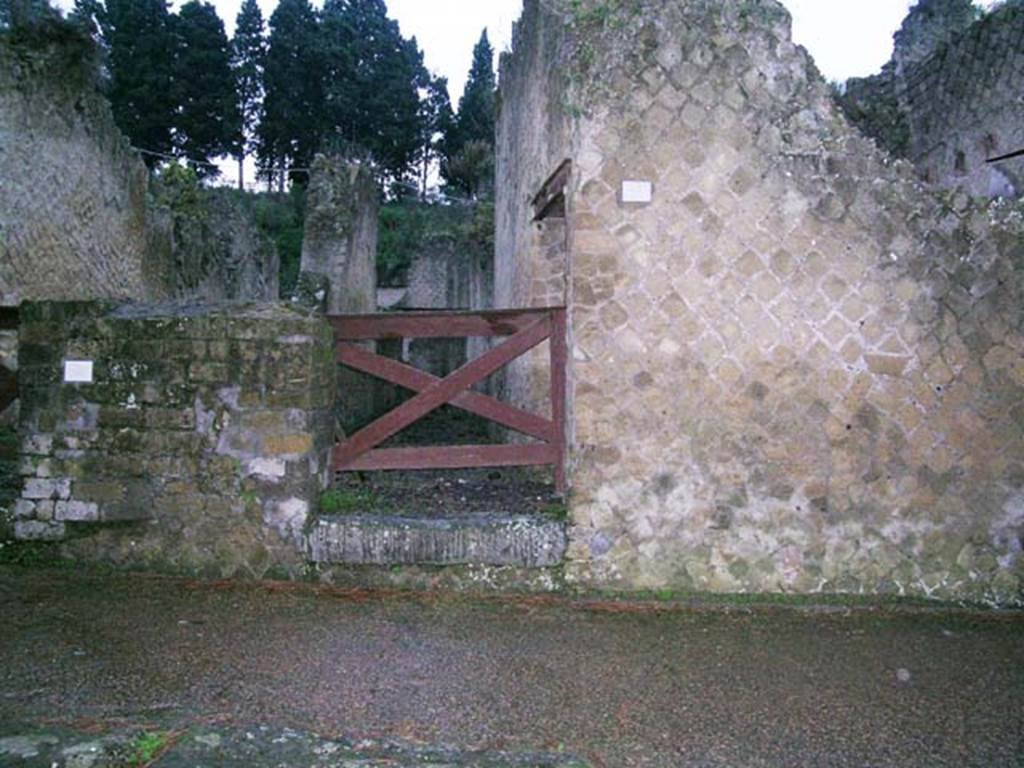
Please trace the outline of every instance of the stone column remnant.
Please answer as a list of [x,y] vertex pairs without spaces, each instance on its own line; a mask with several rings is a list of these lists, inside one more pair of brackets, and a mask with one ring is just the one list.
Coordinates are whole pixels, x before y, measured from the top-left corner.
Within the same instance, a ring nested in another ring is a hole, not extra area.
[[301,260],[301,273],[326,278],[325,310],[332,314],[368,313],[376,310],[376,263],[379,192],[371,171],[366,165],[337,156],[318,155],[313,162],[307,195],[307,210]]

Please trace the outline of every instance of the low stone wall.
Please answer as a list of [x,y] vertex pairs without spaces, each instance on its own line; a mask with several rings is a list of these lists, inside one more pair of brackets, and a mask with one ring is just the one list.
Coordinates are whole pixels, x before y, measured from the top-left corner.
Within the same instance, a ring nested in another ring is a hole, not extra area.
[[[315,315],[281,305],[160,306],[150,307],[89,303],[31,303],[23,305],[20,338],[22,404],[20,418],[23,488],[15,510],[15,535],[22,540],[59,540],[68,556],[217,576],[297,575],[305,565],[305,526],[327,481],[334,392],[333,336],[329,327]],[[67,383],[66,361],[92,361],[92,383]]]

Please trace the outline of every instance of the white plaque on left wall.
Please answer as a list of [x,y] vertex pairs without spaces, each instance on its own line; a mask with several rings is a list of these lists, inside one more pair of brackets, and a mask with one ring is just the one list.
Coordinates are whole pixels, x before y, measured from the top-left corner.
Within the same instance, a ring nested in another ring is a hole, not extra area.
[[64,363],[64,382],[69,383],[93,383],[93,361],[89,360],[66,360]]

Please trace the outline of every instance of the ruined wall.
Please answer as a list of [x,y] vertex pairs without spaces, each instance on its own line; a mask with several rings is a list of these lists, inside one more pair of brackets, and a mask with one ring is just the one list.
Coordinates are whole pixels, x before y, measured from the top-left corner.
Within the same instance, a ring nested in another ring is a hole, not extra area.
[[16,398],[17,392],[18,347],[17,343],[18,323],[18,309],[0,307],[0,544],[7,540],[13,532],[13,505],[20,493],[20,477],[17,470],[18,464],[17,460],[18,444],[16,428],[18,405]]
[[[216,576],[298,575],[306,562],[304,528],[328,479],[328,459],[333,436],[330,408],[334,395],[333,335],[326,323],[312,314],[279,305],[115,305],[89,302],[73,304],[27,303],[21,309],[21,499],[15,506],[15,535],[21,540],[58,540],[69,557]],[[63,368],[66,360],[90,360],[95,364],[92,383],[66,383]]]
[[278,258],[273,244],[259,232],[251,215],[229,191],[201,189],[191,172],[178,168],[166,169],[150,184],[146,168],[115,125],[107,102],[95,89],[95,66],[86,50],[67,41],[54,45],[0,37],[0,304],[17,304],[21,299],[151,298],[183,298],[273,300],[278,297]]
[[108,105],[94,90],[87,67],[68,58],[67,52],[55,46],[13,45],[0,35],[0,272],[0,304],[17,304],[20,299],[161,296],[160,286],[147,279],[151,266],[146,259],[146,169],[115,125]]
[[[534,222],[535,212],[530,203],[546,179],[574,152],[571,113],[564,67],[569,55],[564,30],[548,4],[526,2],[522,17],[512,30],[514,55],[502,54],[500,65],[501,98],[496,133],[496,179],[501,180],[495,203],[496,233],[495,237],[494,308],[564,306],[566,298],[567,250],[563,222]],[[517,404],[533,408],[543,407],[549,390],[543,364],[547,357],[547,345],[514,363],[504,370],[505,397]]]
[[849,81],[840,102],[853,122],[893,154],[911,159],[927,181],[947,188],[960,187],[975,195],[1017,197],[1024,194],[1024,158],[986,165],[986,160],[1024,147],[1024,129],[1020,85],[1024,76],[1024,3],[1014,0],[975,21],[977,12],[967,0],[925,0],[913,9],[897,34],[892,61],[876,76]]
[[[376,261],[378,231],[379,191],[370,169],[361,163],[338,156],[317,155],[313,162],[307,196],[298,294],[306,304],[323,308],[330,314],[362,314],[376,312]],[[352,434],[388,408],[394,397],[394,388],[367,375],[339,366],[338,386],[343,395],[336,400],[339,436]]]
[[376,263],[379,192],[370,170],[359,163],[336,156],[318,155],[313,162],[307,194],[305,226],[301,259],[301,273],[320,275],[328,281],[326,308],[330,314],[369,313],[375,311],[376,283]]
[[[556,142],[571,149],[575,170],[569,186],[572,460],[570,578],[590,585],[730,591],[855,592],[914,594],[1021,603],[1024,520],[1024,319],[1021,315],[1024,217],[1009,203],[977,208],[965,194],[938,198],[921,187],[909,165],[893,162],[845,123],[804,51],[791,43],[789,15],[776,2],[744,0],[567,5],[565,15],[542,14],[530,0],[515,41],[512,87],[503,91],[500,145],[523,157],[545,144],[536,136],[552,123]],[[522,223],[533,168],[499,165],[499,208]],[[527,97],[545,79],[548,92],[567,93],[573,133]],[[650,203],[623,203],[624,180],[652,182]],[[510,112],[533,127],[520,134]]]
[[[484,260],[471,244],[452,233],[430,234],[423,242],[408,271],[405,306],[414,309],[462,310],[491,308],[491,276],[484,267]],[[414,366],[440,376],[446,376],[466,362],[470,354],[478,355],[487,347],[484,339],[406,339],[402,356]]]
[[274,242],[260,231],[251,213],[235,195],[234,190],[199,188],[191,190],[191,203],[185,204],[177,191],[168,189],[165,179],[158,177],[153,180],[148,215],[148,247],[154,264],[160,264],[163,271],[159,281],[175,299],[189,299],[249,301],[276,301],[279,297],[280,260]]
[[968,29],[978,19],[980,12],[972,0],[919,0],[908,12],[894,38],[893,62],[900,69],[929,58],[936,50]]
[[962,187],[977,195],[1017,197],[1024,195],[1024,159],[1019,158],[994,165],[985,164],[986,159],[1024,148],[1024,107],[1021,84],[1024,80],[1024,3],[1015,2],[997,10],[938,48],[926,59],[903,66],[897,76],[897,95],[909,122],[911,139],[908,157],[921,169],[927,179],[944,187]]

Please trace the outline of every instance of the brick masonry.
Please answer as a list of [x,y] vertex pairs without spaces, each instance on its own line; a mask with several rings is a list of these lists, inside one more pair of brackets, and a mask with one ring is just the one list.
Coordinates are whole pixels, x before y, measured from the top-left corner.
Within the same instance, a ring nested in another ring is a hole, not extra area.
[[1024,4],[1017,0],[1005,3],[975,21],[975,7],[967,0],[923,0],[912,10],[898,33],[892,61],[877,75],[848,81],[842,102],[849,116],[883,147],[914,162],[925,180],[945,188],[962,188],[975,195],[1018,197],[1024,194],[1024,157],[990,164],[985,160],[1024,148],[1021,83],[1024,78]]
[[[305,528],[329,477],[328,462],[332,440],[334,385],[333,337],[329,326],[313,314],[281,305],[210,305],[118,306],[103,302],[61,303],[24,303],[20,339],[22,493],[14,509],[15,536],[22,540],[57,540],[67,556],[208,575],[251,577],[299,575],[305,566]],[[64,363],[69,360],[94,361],[94,383],[64,383]]]
[[[964,194],[935,195],[921,187],[910,164],[894,162],[845,122],[805,52],[791,43],[789,15],[775,2],[598,3],[556,4],[528,0],[502,68],[502,107],[497,134],[497,305],[569,304],[571,317],[572,522],[566,577],[584,585],[724,591],[851,592],[925,595],[1013,604],[1024,602],[1024,337],[1020,312],[1024,217],[1017,205],[978,203]],[[552,246],[547,226],[534,224],[529,200],[565,158],[573,161],[564,244]],[[526,369],[509,379],[515,400],[538,399],[537,370]],[[623,203],[622,182],[651,181],[651,203]]]

